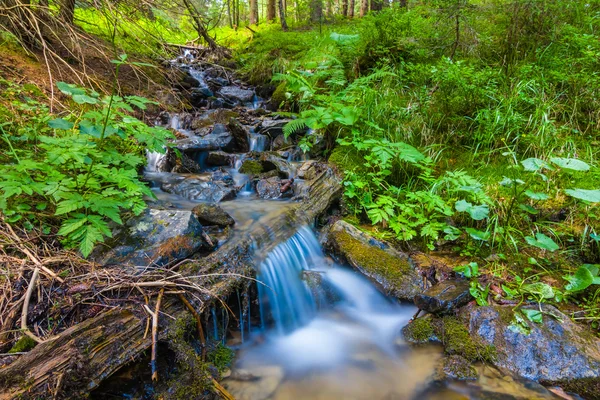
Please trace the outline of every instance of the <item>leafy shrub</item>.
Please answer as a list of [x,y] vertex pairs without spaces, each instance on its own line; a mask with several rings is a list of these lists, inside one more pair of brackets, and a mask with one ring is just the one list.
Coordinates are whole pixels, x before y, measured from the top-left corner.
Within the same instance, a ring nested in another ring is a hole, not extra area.
[[0,113],[9,119],[1,124],[2,150],[0,158],[0,209],[10,223],[19,222],[30,228],[42,224],[47,233],[52,220],[60,220],[59,235],[64,236],[68,246],[77,246],[84,256],[89,255],[96,243],[111,235],[108,222],[122,223],[121,212],[128,211],[138,214],[146,208],[143,196],[153,196],[151,191],[138,177],[138,169],[144,162],[143,149],[147,148],[151,151],[164,151],[165,141],[171,134],[162,128],[150,127],[131,115],[136,109],[144,110],[150,101],[136,96],[102,96],[95,91],[62,82],[57,85],[60,91],[72,99],[71,108],[62,118],[55,118],[44,104],[28,97],[21,87],[3,80],[4,98],[21,97],[21,100],[0,108]]

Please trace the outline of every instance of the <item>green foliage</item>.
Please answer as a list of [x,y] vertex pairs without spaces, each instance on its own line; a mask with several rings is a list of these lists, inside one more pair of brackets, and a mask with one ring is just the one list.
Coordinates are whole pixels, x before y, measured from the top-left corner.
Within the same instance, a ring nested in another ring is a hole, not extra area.
[[121,213],[125,211],[139,214],[146,207],[143,196],[152,196],[152,191],[138,179],[138,169],[144,163],[143,150],[164,151],[165,140],[170,136],[169,132],[160,128],[150,127],[132,115],[136,109],[143,110],[150,101],[136,96],[102,96],[95,91],[62,82],[57,83],[58,89],[73,100],[72,108],[60,118],[51,114],[45,105],[26,96],[21,87],[3,80],[4,98],[21,98],[0,109],[1,114],[17,113],[12,120],[0,125],[3,148],[0,164],[0,209],[10,223],[20,223],[27,227],[42,226],[46,230],[53,221],[60,221],[59,235],[65,237],[67,246],[77,246],[84,256],[89,255],[95,244],[111,236],[109,222],[122,223]]

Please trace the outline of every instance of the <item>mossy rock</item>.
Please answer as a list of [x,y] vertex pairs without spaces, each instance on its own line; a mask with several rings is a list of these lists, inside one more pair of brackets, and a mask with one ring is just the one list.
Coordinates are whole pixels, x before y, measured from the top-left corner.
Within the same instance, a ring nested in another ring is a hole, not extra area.
[[260,161],[250,160],[245,160],[239,170],[240,173],[251,175],[257,175],[262,173],[263,171],[263,166],[261,162]]
[[435,342],[441,341],[436,335],[431,316],[425,316],[420,318],[416,318],[402,329],[402,333],[404,337],[404,339],[411,343],[420,344]]
[[286,94],[287,90],[287,82],[284,81],[279,84],[275,89],[271,97],[271,102],[273,106],[278,107],[287,100]]
[[327,245],[334,255],[342,261],[346,261],[352,266],[379,286],[388,295],[404,300],[412,300],[414,296],[422,291],[421,279],[409,257],[392,248],[389,244],[377,240],[341,219],[330,228]]
[[523,322],[528,325],[528,334],[514,327],[514,312],[512,306],[464,307],[461,312],[468,324],[471,340],[495,347],[496,353],[493,363],[496,367],[510,371],[521,377],[550,385],[557,385],[588,398],[600,398],[600,339],[552,306],[544,304],[522,306],[531,309],[543,309],[543,323]]

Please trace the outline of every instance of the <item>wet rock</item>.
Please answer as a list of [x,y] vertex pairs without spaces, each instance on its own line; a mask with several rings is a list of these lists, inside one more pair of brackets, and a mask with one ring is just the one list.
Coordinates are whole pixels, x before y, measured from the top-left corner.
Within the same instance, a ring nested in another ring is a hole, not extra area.
[[201,178],[189,177],[181,181],[172,183],[171,182],[161,184],[161,189],[169,193],[176,194],[191,200],[195,200],[216,203],[223,201],[231,200],[236,197],[236,190],[220,182],[212,182]]
[[449,378],[460,380],[475,380],[479,377],[476,369],[475,369],[470,361],[463,357],[458,355],[452,355],[444,358],[440,369],[438,373],[440,377]]
[[448,279],[434,285],[423,293],[417,294],[414,298],[414,302],[416,306],[425,311],[433,314],[442,315],[446,315],[453,314],[455,310],[465,305],[473,299],[469,291],[470,285],[468,281],[459,279]]
[[180,152],[193,151],[202,151],[219,150],[227,148],[230,148],[233,139],[232,135],[227,132],[223,133],[217,134],[209,134],[202,137],[195,137],[182,139],[175,141],[175,146]]
[[394,249],[387,243],[377,240],[341,219],[335,223],[331,228],[328,235],[327,247],[342,261],[346,261],[360,272],[382,288],[385,293],[403,300],[411,300],[422,291],[421,284],[421,279],[409,257],[405,254]]
[[264,153],[259,157],[265,167],[267,162],[275,166],[278,176],[282,178],[287,179],[294,177],[294,169],[287,160],[282,159],[277,153]]
[[175,164],[171,171],[175,173],[196,173],[200,172],[200,166],[194,160],[184,153],[181,157],[176,159]]
[[201,84],[200,83],[199,81],[188,74],[185,74],[175,87],[180,89],[187,90],[197,87]]
[[[495,347],[497,355],[493,363],[498,367],[509,370],[521,377],[537,381],[541,383],[558,385],[569,391],[579,394],[587,398],[600,398],[600,339],[573,322],[565,315],[552,306],[543,305],[544,316],[541,324],[526,321],[531,332],[527,335],[512,327],[513,315],[512,307],[500,306],[477,307],[465,311],[469,318],[469,330],[472,337]],[[538,306],[527,306],[533,309]]]
[[283,129],[286,124],[293,120],[289,119],[264,119],[261,123],[258,133],[269,136],[272,140],[283,134]]
[[238,400],[264,400],[270,398],[279,386],[283,380],[284,374],[283,369],[277,366],[262,366],[253,368],[251,370],[239,369],[232,371],[232,375],[223,382],[224,387],[228,390],[233,397]]
[[211,166],[232,166],[234,161],[234,156],[228,153],[221,151],[213,151],[208,153],[206,163]]
[[232,139],[227,145],[223,147],[224,151],[232,152],[243,153],[250,151],[249,137],[249,133],[245,127],[238,121],[232,117],[227,124],[227,130],[231,133]]
[[413,320],[402,329],[402,335],[407,342],[415,344],[419,344],[441,342],[441,340],[438,336],[438,332],[436,332],[439,320],[435,319],[431,316],[427,315]]
[[259,180],[256,186],[256,190],[259,197],[265,199],[276,199],[282,196],[281,188],[282,186],[282,182],[281,178],[277,177],[271,177],[273,178],[263,179]]
[[215,124],[225,124],[232,118],[237,118],[239,114],[235,111],[224,109],[219,109],[215,110],[210,110],[194,118],[191,122],[191,129],[196,129],[213,126]]
[[158,266],[186,258],[203,249],[209,250],[212,246],[206,241],[202,226],[191,211],[177,210],[164,210],[148,209],[139,216],[131,218],[123,225],[114,230],[112,239],[106,243],[111,250],[105,251],[101,248],[93,255],[93,259],[103,265],[122,265],[135,267]]
[[247,103],[252,101],[254,97],[254,91],[250,90],[243,89],[237,86],[224,86],[219,90],[219,94],[226,99],[234,102],[243,103]]
[[287,137],[286,139],[284,135],[278,135],[273,139],[271,149],[274,151],[282,150],[283,149],[287,149],[292,146],[294,145],[292,141],[288,138]]
[[223,183],[227,185],[233,185],[234,181],[233,182],[233,177],[227,172],[222,169],[218,169],[220,170],[214,171],[211,174],[211,181],[219,183]]
[[260,161],[252,160],[248,159],[250,160],[244,160],[241,166],[240,167],[239,172],[244,174],[251,175],[257,175],[263,172],[263,167],[261,162]]
[[227,226],[234,225],[235,223],[234,219],[226,212],[222,208],[216,204],[202,203],[193,208],[192,212],[196,217],[201,224],[209,226],[215,225],[224,227]]

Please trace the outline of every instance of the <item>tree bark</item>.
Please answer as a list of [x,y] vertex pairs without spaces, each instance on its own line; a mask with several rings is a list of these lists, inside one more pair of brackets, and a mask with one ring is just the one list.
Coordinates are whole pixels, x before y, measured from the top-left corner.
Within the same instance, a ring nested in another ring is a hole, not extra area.
[[[138,357],[152,345],[151,335],[144,336],[147,317],[140,306],[139,311],[114,309],[89,319],[60,333],[57,339],[40,344],[7,367],[0,369],[0,400],[16,399],[31,400],[41,398],[82,398],[112,374]],[[220,298],[225,298],[246,281],[250,271],[254,270],[253,255],[259,252],[264,255],[278,244],[294,235],[298,227],[311,224],[320,215],[326,212],[341,195],[342,188],[339,178],[328,168],[311,182],[305,200],[291,205],[289,211],[269,213],[251,226],[248,234],[234,238],[207,257],[181,265],[179,272]],[[176,297],[165,297],[160,312],[178,319],[189,311]],[[170,318],[161,317],[159,324],[159,341],[166,339],[173,322]],[[212,304],[210,299],[201,304],[191,301],[200,314],[209,309]]]
[[276,0],[267,0],[267,20],[268,22],[272,22],[275,20],[276,16]]
[[283,32],[288,30],[288,28],[285,15],[285,9],[284,0],[278,0],[279,10],[280,20]]
[[323,11],[323,7],[322,0],[311,0],[310,7],[311,5],[311,22],[315,23],[319,23],[321,20]]
[[258,24],[259,20],[258,0],[250,0],[250,9],[249,24],[251,25],[256,24],[254,25]]
[[233,22],[231,6],[231,1],[233,0],[227,0],[226,4],[227,8],[228,21],[229,25],[230,28],[233,29]]
[[353,18],[354,16],[355,4],[355,0],[350,0],[350,3],[348,12],[348,16],[349,18]]
[[375,12],[377,11],[381,11],[383,7],[383,1],[385,0],[371,0],[371,5],[370,10]]
[[360,17],[364,17],[368,12],[369,8],[369,0],[361,0]]
[[349,16],[348,15],[348,0],[342,0],[342,15],[345,17]]

